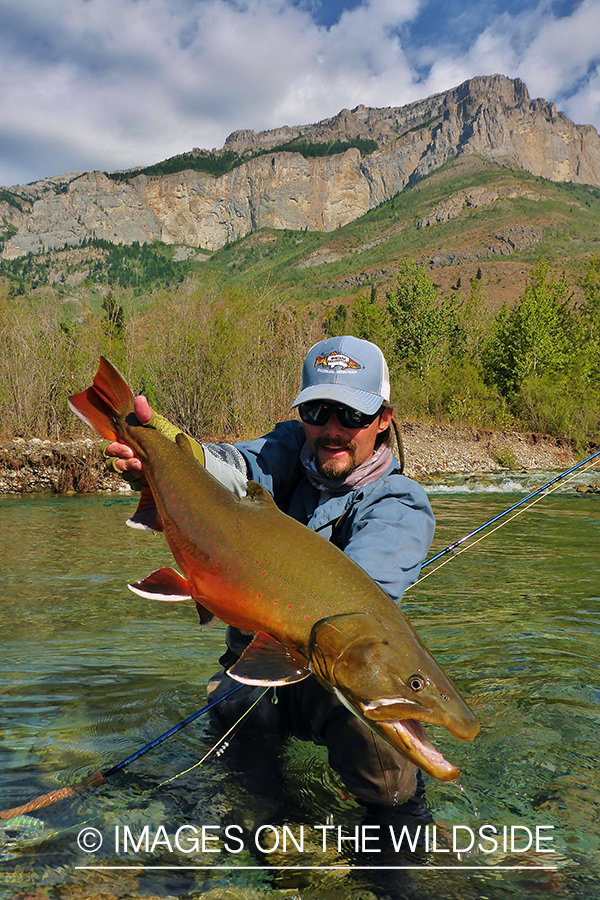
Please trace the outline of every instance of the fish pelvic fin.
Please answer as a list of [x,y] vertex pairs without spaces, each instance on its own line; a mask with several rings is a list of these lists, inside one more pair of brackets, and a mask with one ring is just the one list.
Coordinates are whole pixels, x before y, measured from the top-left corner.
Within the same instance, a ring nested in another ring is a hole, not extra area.
[[101,357],[98,370],[94,378],[92,386],[83,391],[68,398],[69,407],[75,414],[104,438],[111,441],[118,440],[120,436],[117,427],[117,420],[133,409],[134,395],[121,374],[105,357]]
[[271,636],[265,633],[258,632],[237,662],[228,670],[228,674],[234,679],[245,684],[265,686],[277,686],[298,682],[309,676],[310,672],[307,660],[294,649],[287,646]]

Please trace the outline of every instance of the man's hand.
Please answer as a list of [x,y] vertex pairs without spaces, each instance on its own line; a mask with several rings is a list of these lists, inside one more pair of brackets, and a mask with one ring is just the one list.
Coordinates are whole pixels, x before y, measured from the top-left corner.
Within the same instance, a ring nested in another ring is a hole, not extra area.
[[[136,457],[133,451],[128,445],[118,442],[112,442],[106,448],[104,452],[106,456],[115,457],[114,468],[121,473],[129,472],[136,475],[140,475],[142,471],[142,463],[140,459]],[[138,419],[141,424],[147,424],[150,420],[152,412],[147,400],[144,396],[141,395],[134,398],[134,411]]]

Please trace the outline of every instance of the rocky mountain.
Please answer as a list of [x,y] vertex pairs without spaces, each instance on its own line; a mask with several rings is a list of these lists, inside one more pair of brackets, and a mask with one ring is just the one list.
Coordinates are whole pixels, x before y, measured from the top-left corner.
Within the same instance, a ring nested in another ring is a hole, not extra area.
[[[576,125],[544,99],[531,99],[523,82],[496,75],[474,78],[456,88],[399,108],[372,109],[360,106],[319,123],[262,132],[238,131],[228,137],[222,150],[211,154],[199,150],[181,157],[181,168],[167,174],[121,173],[118,178],[113,174],[76,172],[27,185],[0,189],[2,257],[9,259],[67,245],[76,246],[93,237],[119,244],[157,241],[200,248],[211,251],[263,227],[330,232],[368,212],[453,159],[470,155],[514,169],[522,169],[550,180],[600,186],[600,137],[594,127]],[[378,149],[366,154],[355,146],[334,155],[310,155],[280,146],[294,140],[307,145],[374,141]],[[236,158],[235,167],[219,176],[185,166],[192,156]],[[452,211],[440,209],[431,215],[452,216]],[[466,191],[465,204],[479,202]]]

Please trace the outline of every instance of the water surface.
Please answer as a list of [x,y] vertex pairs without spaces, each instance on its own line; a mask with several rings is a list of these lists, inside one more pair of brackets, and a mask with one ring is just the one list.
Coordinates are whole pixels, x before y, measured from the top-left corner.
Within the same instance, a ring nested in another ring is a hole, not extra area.
[[[436,833],[436,845],[416,854],[393,851],[389,831],[398,821],[381,819],[369,834],[378,836],[378,850],[355,855],[350,842],[322,847],[316,826],[332,825],[351,836],[369,820],[355,803],[339,799],[319,749],[296,741],[283,750],[253,741],[242,725],[223,754],[169,783],[163,783],[194,764],[217,739],[204,717],[99,787],[0,827],[0,897],[70,898],[83,897],[198,897],[215,889],[249,889],[316,898],[384,896],[425,900],[441,897],[528,898],[540,892],[558,898],[588,897],[600,890],[600,777],[597,758],[600,711],[600,495],[579,495],[571,487],[548,498],[417,585],[405,597],[405,608],[423,638],[473,707],[483,727],[473,744],[460,742],[443,729],[429,729],[435,744],[463,770],[458,785],[427,780],[426,795]],[[0,624],[2,712],[0,719],[0,808],[11,807],[114,765],[203,705],[207,678],[217,670],[224,637],[221,625],[201,633],[191,604],[159,604],[133,596],[124,585],[172,561],[163,539],[123,527],[136,502],[130,496],[0,497]],[[440,549],[512,503],[531,487],[531,480],[513,475],[481,480],[448,479],[427,486],[439,525],[432,551]],[[453,851],[452,838],[467,839],[482,826],[519,827],[516,849]],[[207,827],[204,849],[176,848],[172,839],[180,826]],[[85,854],[76,843],[80,831],[93,826],[103,835],[104,845],[96,854]],[[554,853],[524,850],[525,837],[537,827]],[[154,842],[154,847],[114,845],[125,830]],[[288,836],[286,849],[256,848],[257,829],[265,840]],[[94,872],[80,867],[93,864],[122,867]],[[228,827],[244,844],[223,840]],[[332,869],[283,869],[328,864]],[[302,851],[290,842],[304,834]],[[172,868],[122,868],[134,864]]]

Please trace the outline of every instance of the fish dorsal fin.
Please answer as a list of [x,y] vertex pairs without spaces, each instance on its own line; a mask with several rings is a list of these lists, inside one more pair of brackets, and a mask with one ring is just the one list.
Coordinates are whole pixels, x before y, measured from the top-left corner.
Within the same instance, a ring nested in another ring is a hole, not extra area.
[[257,482],[253,481],[248,481],[246,487],[247,495],[241,500],[251,502],[263,502],[271,505],[275,505],[275,502],[272,496],[267,489]]
[[310,672],[307,660],[296,651],[266,633],[258,632],[251,643],[246,649],[238,661],[228,670],[228,674],[236,680],[246,684],[269,686],[283,685],[298,682],[309,676]]
[[146,598],[170,602],[192,599],[189,582],[172,567],[165,567],[156,570],[142,580],[128,585],[131,591]]
[[179,448],[181,449],[189,455],[194,457],[194,453],[192,447],[190,439],[184,432],[178,432],[175,438],[175,441]]
[[182,432],[178,432],[175,437],[175,442],[180,449],[188,455],[195,459],[201,466],[205,467],[205,455],[203,446],[188,435]]
[[143,485],[138,506],[133,516],[125,523],[132,528],[142,530],[149,530],[155,532],[159,532],[163,531],[162,525],[159,518],[154,498],[150,489],[147,485]]

